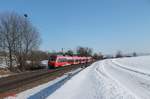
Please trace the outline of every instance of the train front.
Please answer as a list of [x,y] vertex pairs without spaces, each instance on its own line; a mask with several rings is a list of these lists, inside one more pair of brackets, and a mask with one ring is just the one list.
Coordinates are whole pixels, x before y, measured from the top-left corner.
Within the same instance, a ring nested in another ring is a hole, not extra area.
[[57,56],[50,56],[49,58],[48,65],[48,69],[53,69],[57,66],[56,65]]

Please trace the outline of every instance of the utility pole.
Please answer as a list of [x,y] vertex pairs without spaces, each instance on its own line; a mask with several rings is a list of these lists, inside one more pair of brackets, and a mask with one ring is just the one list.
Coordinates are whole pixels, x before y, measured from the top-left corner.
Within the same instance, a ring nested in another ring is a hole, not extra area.
[[64,55],[64,48],[62,48],[61,50],[63,57]]

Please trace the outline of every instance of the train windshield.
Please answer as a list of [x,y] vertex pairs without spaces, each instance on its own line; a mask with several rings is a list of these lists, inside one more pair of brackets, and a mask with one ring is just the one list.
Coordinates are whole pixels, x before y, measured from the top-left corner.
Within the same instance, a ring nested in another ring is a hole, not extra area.
[[50,56],[49,61],[56,61],[56,57],[51,57]]

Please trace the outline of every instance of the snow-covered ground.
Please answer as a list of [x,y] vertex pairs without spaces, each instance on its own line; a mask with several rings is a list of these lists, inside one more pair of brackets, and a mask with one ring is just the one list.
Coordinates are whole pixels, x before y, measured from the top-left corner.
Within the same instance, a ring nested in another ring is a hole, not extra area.
[[141,57],[131,58],[118,59],[106,60],[94,63],[94,64],[83,71],[71,79],[60,88],[48,97],[47,99],[96,99],[150,99],[150,56],[145,56]]
[[47,68],[48,66],[48,60],[42,60],[42,62],[41,60],[39,65],[44,66]]
[[[105,60],[93,63],[93,64],[80,72],[71,78],[64,82],[59,85],[60,83],[57,85],[53,87],[47,87],[50,85],[45,85],[45,87],[41,87],[46,91],[37,95],[37,90],[33,89],[30,89],[33,91],[28,91],[17,95],[18,97],[31,96],[27,98],[29,99],[46,99],[44,98],[51,99],[150,99],[150,56],[144,56],[140,57],[116,59],[113,59]],[[50,92],[49,91],[51,92],[47,94],[46,95],[45,97],[44,93]],[[57,90],[53,91],[53,89],[57,88]],[[37,96],[37,97],[32,97],[33,96]],[[40,97],[41,98],[36,98],[39,97]],[[38,95],[42,95],[40,96],[39,96]]]
[[9,74],[7,75],[0,75],[0,78],[9,76]]
[[4,60],[0,59],[0,68],[7,68],[8,67],[4,59],[2,59]]
[[114,63],[115,61],[115,63],[120,65],[124,67],[129,67],[131,69],[143,72],[146,73],[144,72],[149,73],[150,73],[150,56],[141,56],[139,57],[131,58],[117,59],[113,60]]

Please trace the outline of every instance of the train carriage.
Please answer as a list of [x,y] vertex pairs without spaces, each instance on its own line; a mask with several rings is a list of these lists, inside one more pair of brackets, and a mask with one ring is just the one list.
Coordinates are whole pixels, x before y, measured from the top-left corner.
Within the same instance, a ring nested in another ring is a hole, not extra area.
[[74,64],[74,58],[70,56],[65,57],[67,58],[68,65],[70,65]]
[[50,56],[48,63],[48,65],[49,69],[57,67],[65,66],[68,65],[67,58],[63,56],[59,56],[55,55],[57,56]]

